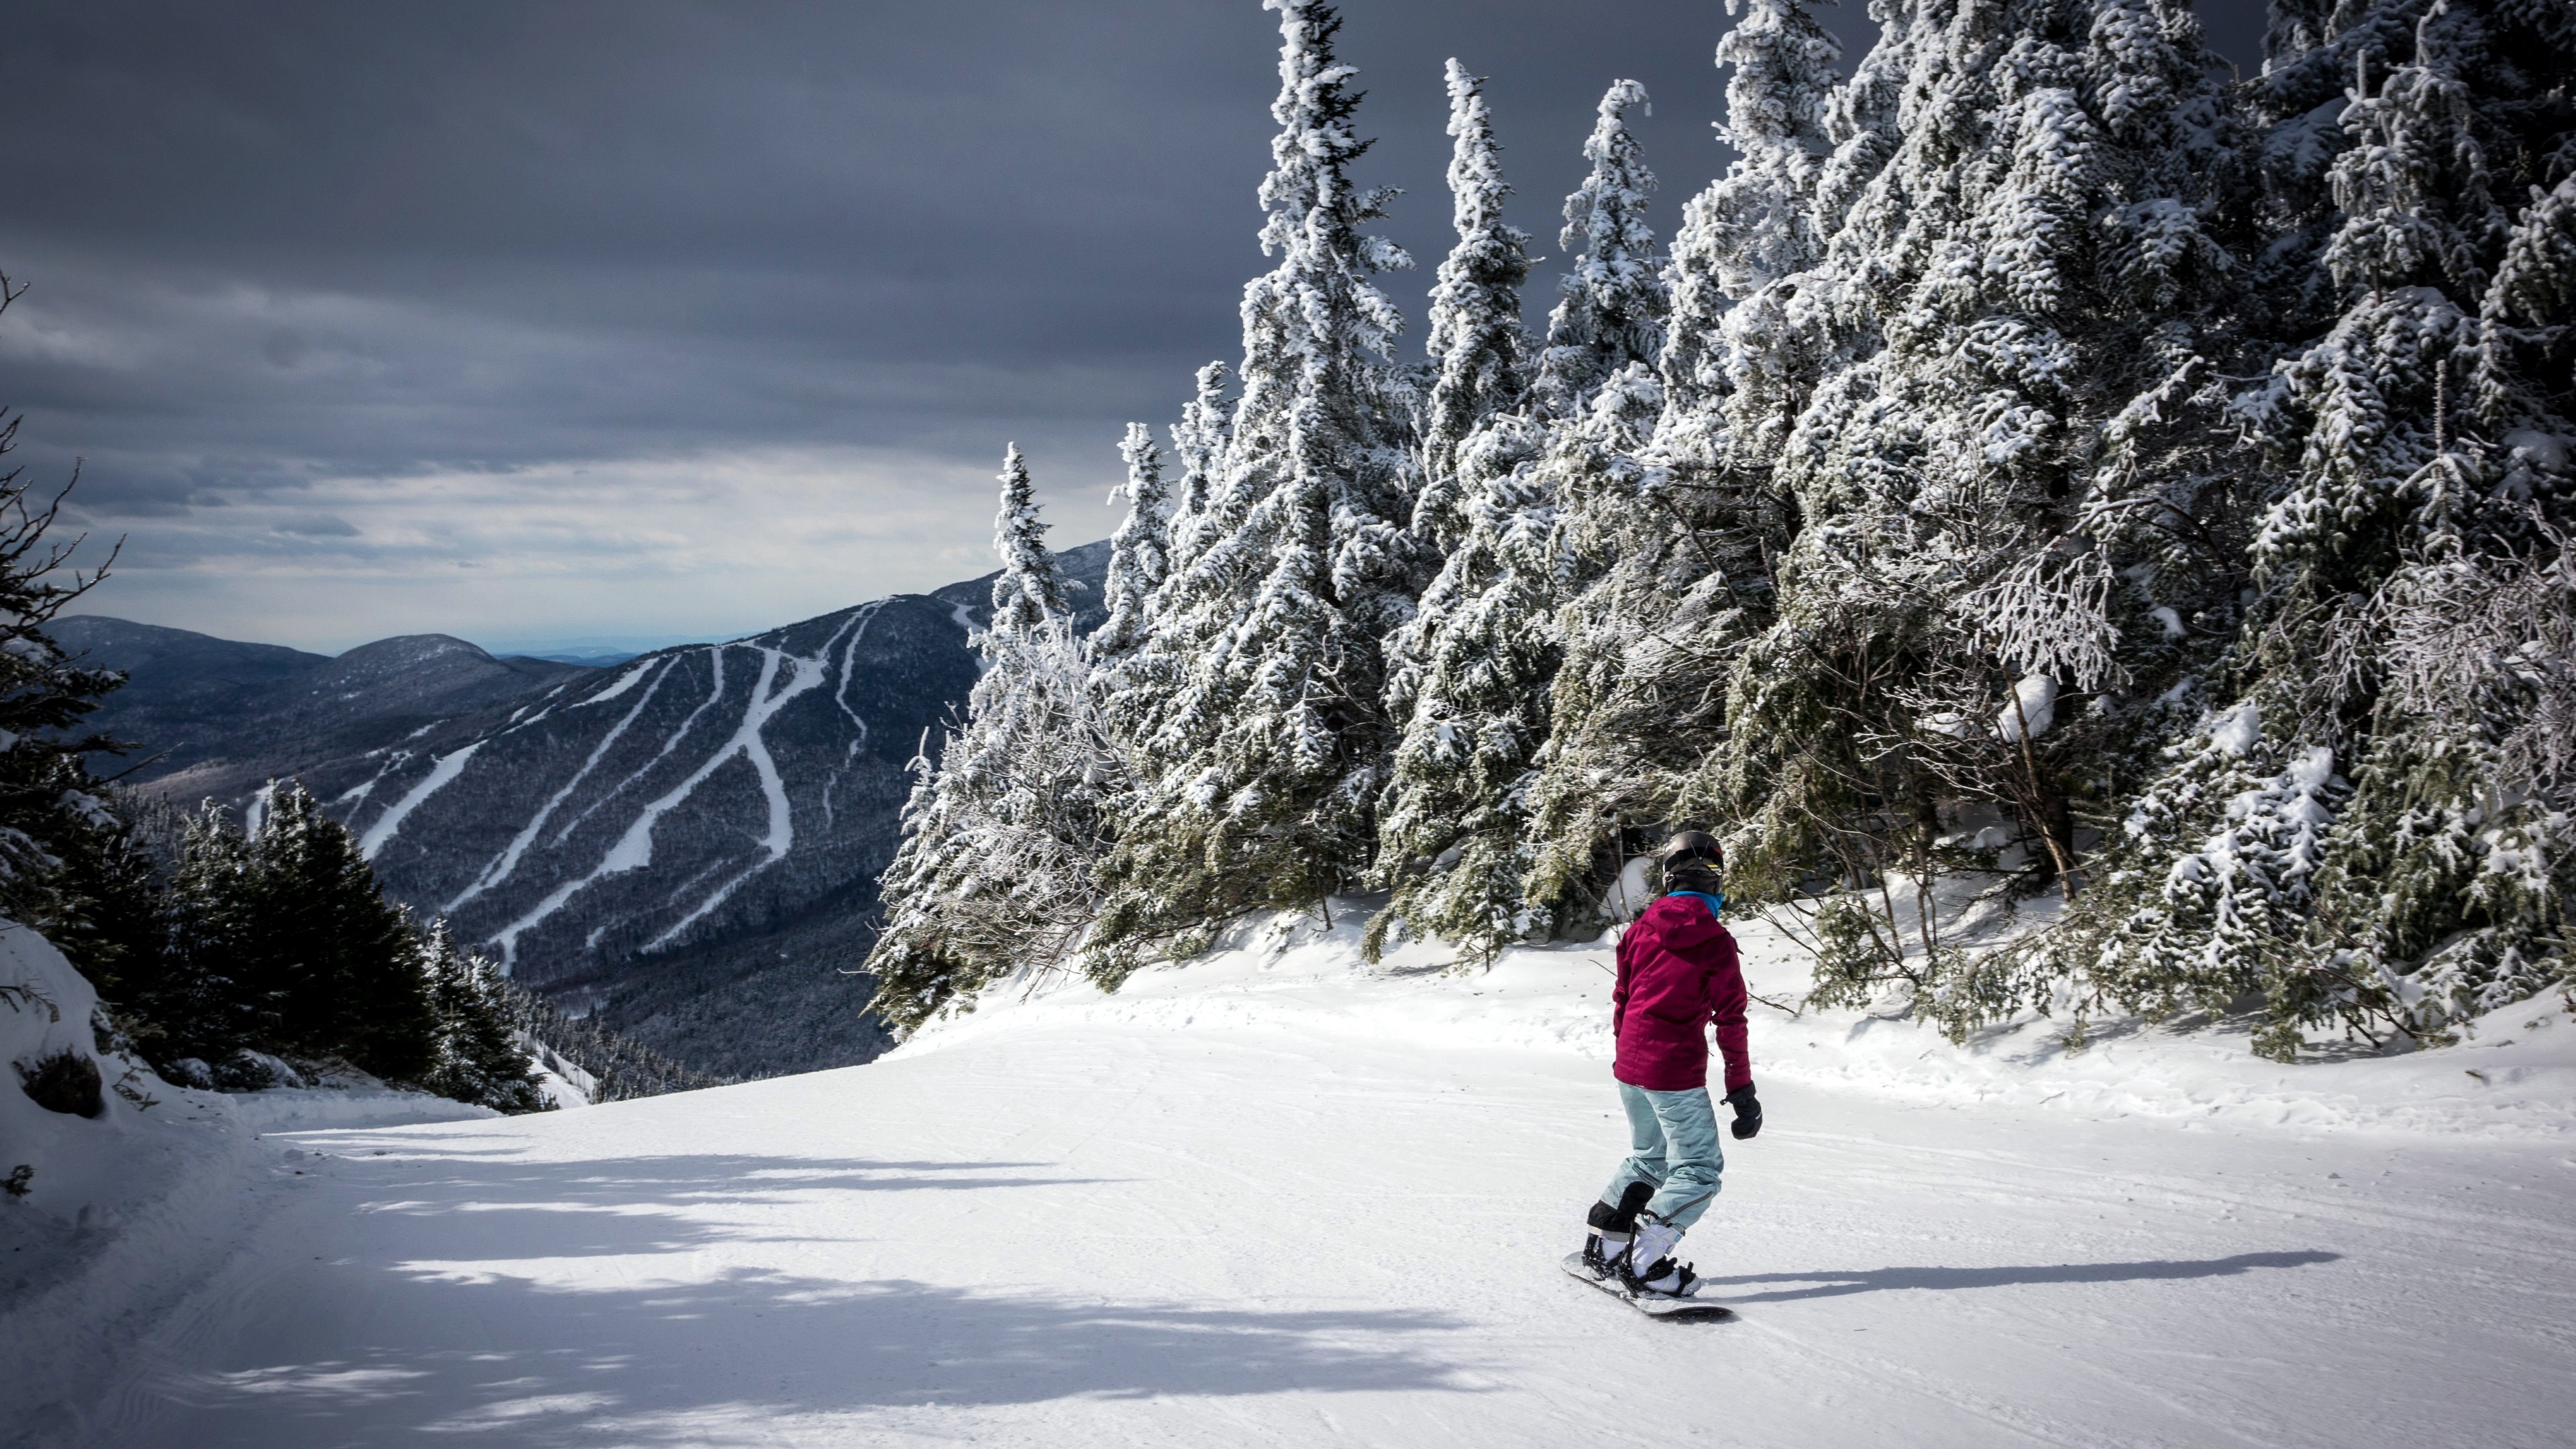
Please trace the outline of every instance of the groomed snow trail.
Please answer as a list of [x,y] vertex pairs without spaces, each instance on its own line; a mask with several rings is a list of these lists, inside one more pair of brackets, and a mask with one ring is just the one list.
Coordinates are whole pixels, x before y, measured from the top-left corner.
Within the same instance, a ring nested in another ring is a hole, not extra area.
[[[1600,979],[1578,954],[1525,953],[1482,979],[1291,980],[1255,965],[1184,991],[1180,972],[1105,999],[1000,1003],[865,1067],[548,1116],[270,1138],[327,1157],[269,1183],[264,1228],[231,1267],[140,1345],[123,1389],[82,1414],[92,1442],[124,1446],[379,1445],[476,1440],[515,1445],[1139,1444],[2372,1446],[2564,1444],[2576,1414],[2576,1141],[2549,1130],[2499,1135],[2276,1127],[2225,1112],[2185,1120],[2100,1116],[2015,1102],[1965,1104],[1784,1074],[1764,1080],[1770,1127],[1729,1151],[1726,1194],[1685,1247],[1741,1322],[1689,1326],[1644,1321],[1556,1270],[1623,1145],[1604,1064],[1567,1045],[1483,1044],[1433,1018],[1511,995],[1513,1031],[1598,1008]],[[1823,1028],[1756,1017],[1758,1054]]]

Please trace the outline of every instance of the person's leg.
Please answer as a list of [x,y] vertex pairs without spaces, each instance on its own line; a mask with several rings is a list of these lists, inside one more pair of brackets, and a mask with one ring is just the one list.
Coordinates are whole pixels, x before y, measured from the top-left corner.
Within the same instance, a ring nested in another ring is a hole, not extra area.
[[1645,1212],[1677,1229],[1687,1229],[1700,1219],[1721,1189],[1724,1165],[1715,1113],[1708,1091],[1703,1087],[1683,1091],[1647,1093],[1648,1106],[1655,1115],[1663,1142],[1662,1175],[1656,1192],[1646,1205]]
[[1630,1130],[1632,1153],[1622,1164],[1599,1201],[1590,1206],[1585,1258],[1603,1272],[1624,1258],[1639,1211],[1664,1180],[1664,1128],[1643,1090],[1621,1083],[1618,1089]]
[[1620,1205],[1632,1186],[1642,1184],[1655,1191],[1664,1187],[1668,1171],[1665,1125],[1652,1099],[1656,1095],[1626,1083],[1617,1084],[1631,1139],[1631,1154],[1622,1163],[1600,1199],[1607,1204]]

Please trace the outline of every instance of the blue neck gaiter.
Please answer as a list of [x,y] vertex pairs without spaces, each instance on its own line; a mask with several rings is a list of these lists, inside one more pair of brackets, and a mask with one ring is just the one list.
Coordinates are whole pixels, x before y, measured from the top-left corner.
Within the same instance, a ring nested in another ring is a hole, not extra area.
[[1723,894],[1715,894],[1693,891],[1673,891],[1668,894],[1692,897],[1701,901],[1707,906],[1713,920],[1720,919],[1724,902]]

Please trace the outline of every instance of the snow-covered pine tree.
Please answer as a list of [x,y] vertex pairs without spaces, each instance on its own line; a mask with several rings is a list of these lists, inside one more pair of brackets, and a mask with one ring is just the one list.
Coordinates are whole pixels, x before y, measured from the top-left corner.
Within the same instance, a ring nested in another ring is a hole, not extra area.
[[1529,894],[1542,753],[1550,738],[1551,681],[1557,678],[1563,653],[1556,619],[1566,570],[1559,499],[1593,502],[1596,489],[1635,495],[1636,459],[1662,400],[1650,374],[1633,363],[1596,393],[1582,416],[1544,424],[1523,414],[1506,414],[1472,436],[1459,458],[1467,491],[1467,528],[1425,597],[1417,623],[1396,636],[1406,720],[1384,809],[1377,876],[1394,891],[1368,938],[1374,951],[1394,928],[1447,939],[1479,958],[1560,923],[1557,897]]
[[[1169,591],[1227,526],[1213,510],[1216,473],[1222,466],[1231,430],[1231,403],[1225,392],[1229,369],[1225,363],[1213,360],[1197,370],[1192,400],[1183,407],[1181,420],[1171,428],[1173,450],[1182,470],[1173,495],[1163,591]],[[1158,597],[1156,612],[1164,607]]]
[[[51,638],[52,620],[106,577],[114,551],[87,573],[73,565],[80,538],[66,544],[52,531],[76,475],[48,500],[32,503],[33,479],[6,457],[15,447],[21,415],[0,411],[0,913],[43,933],[94,981],[114,975],[117,959],[150,936],[154,922],[124,912],[130,901],[104,899],[92,889],[115,892],[124,828],[107,802],[107,789],[87,768],[86,755],[126,747],[81,726],[103,697],[124,683],[121,674],[84,667]],[[0,314],[25,290],[0,273]]]
[[[2271,1021],[2259,1045],[2284,1059],[2321,1025],[2371,1036],[2443,1039],[2458,1021],[2546,986],[2568,970],[2562,938],[2576,847],[2561,808],[2532,786],[2503,783],[2506,742],[2545,696],[2512,656],[2546,624],[2520,621],[2483,654],[2482,709],[2465,709],[2405,684],[2409,638],[2465,645],[2490,616],[2464,585],[2547,571],[2576,471],[2567,464],[2576,404],[2564,351],[2576,267],[2570,265],[2570,172],[2576,172],[2576,19],[2565,7],[2455,0],[2344,6],[2297,31],[2297,61],[2269,88],[2276,115],[2291,81],[2314,87],[2327,61],[2345,70],[2336,137],[2320,139],[2313,123],[2283,122],[2267,152],[2277,193],[2313,197],[2319,170],[2332,211],[2292,242],[2323,238],[2308,291],[2333,300],[2324,331],[2283,357],[2268,383],[2240,401],[2281,487],[2264,501],[2249,557],[2259,595],[2236,645],[2238,706],[2259,709],[2268,748],[2340,774],[2332,824],[2299,863],[2312,892],[2272,892],[2258,871],[2247,888],[2277,896],[2278,930],[2238,940],[2187,915],[2176,861],[2164,897],[2137,914],[2136,970],[2158,972],[2169,959],[2266,991]],[[2207,809],[2185,830],[2184,861],[2212,857],[2191,838],[2233,842],[2263,825],[2264,811],[2228,805],[2223,823]]]
[[1508,853],[1489,847],[1475,852],[1481,870],[1449,887],[1502,901],[1498,872],[1506,863],[1522,868],[1522,899],[1510,921],[1548,927],[1578,908],[1585,871],[1566,871],[1553,850],[1570,812],[1596,812],[1607,780],[1565,729],[1569,708],[1580,731],[1593,697],[1563,672],[1597,673],[1597,661],[1584,657],[1608,602],[1601,580],[1619,564],[1647,483],[1637,455],[1665,401],[1651,370],[1664,349],[1664,320],[1672,304],[1645,212],[1655,180],[1624,116],[1632,106],[1646,106],[1646,87],[1620,79],[1603,96],[1583,154],[1593,167],[1567,201],[1563,248],[1582,248],[1564,279],[1529,397],[1533,411],[1553,424],[1522,511],[1547,511],[1546,572],[1522,572],[1496,595],[1517,608],[1545,603],[1554,618],[1529,623],[1547,634],[1548,652],[1521,661],[1546,668],[1549,699],[1516,706],[1524,725],[1506,735],[1522,762],[1516,772],[1484,767],[1503,789],[1491,801],[1523,831]]
[[458,946],[442,917],[417,941],[418,968],[425,980],[437,1022],[433,1063],[418,1081],[424,1090],[512,1114],[544,1110],[547,1105],[536,1080],[529,1052],[518,1042],[514,1009],[500,986],[498,969],[491,962]]
[[1399,923],[1487,955],[1537,925],[1518,902],[1523,860],[1519,780],[1545,730],[1545,688],[1557,660],[1547,621],[1555,602],[1547,540],[1553,512],[1531,472],[1545,432],[1520,412],[1530,381],[1520,290],[1528,275],[1527,235],[1501,220],[1511,189],[1503,177],[1481,81],[1453,57],[1446,65],[1453,153],[1449,173],[1456,240],[1432,293],[1428,346],[1437,370],[1424,425],[1423,486],[1412,523],[1416,536],[1444,559],[1414,617],[1388,639],[1387,712],[1400,729],[1382,802],[1374,878],[1395,892],[1369,929],[1373,951]]
[[[1727,116],[1717,136],[1737,153],[1725,174],[1686,204],[1665,274],[1672,305],[1661,369],[1674,429],[1705,437],[1713,431],[1704,418],[1712,402],[1760,385],[1794,352],[1781,336],[1799,290],[1781,287],[1758,308],[1742,304],[1820,261],[1823,243],[1812,204],[1831,144],[1825,130],[1825,108],[1841,46],[1813,17],[1809,0],[1729,0],[1728,10],[1744,16],[1720,41],[1716,64],[1730,68]],[[1738,339],[1730,355],[1725,333],[1731,319],[1741,332],[1751,312],[1763,325]]]
[[270,789],[268,807],[247,840],[247,869],[234,905],[243,927],[234,980],[276,1002],[277,1037],[267,1051],[312,1060],[338,1058],[385,1080],[415,1082],[431,1064],[436,1020],[417,964],[409,922],[400,908],[386,900],[353,832],[329,816],[299,780],[288,780]]
[[1456,242],[1438,269],[1430,298],[1426,345],[1437,371],[1423,421],[1421,491],[1414,510],[1413,531],[1436,550],[1445,552],[1466,528],[1467,488],[1459,475],[1458,456],[1472,435],[1496,415],[1519,408],[1528,389],[1529,340],[1521,314],[1521,289],[1529,273],[1528,235],[1502,219],[1512,189],[1503,176],[1481,77],[1475,77],[1453,56],[1446,67],[1453,152],[1448,171]]
[[298,781],[272,784],[257,829],[245,835],[211,802],[185,827],[162,906],[168,925],[167,948],[152,991],[136,1002],[156,1030],[144,1045],[156,1064],[190,1056],[217,1065],[244,1049],[307,1063],[342,1062],[392,1082],[418,1082],[436,1061],[438,1023],[409,922],[400,908],[386,901],[350,830],[326,815]]
[[[1817,252],[1807,205],[1827,143],[1821,128],[1837,47],[1796,0],[1758,0],[1719,45],[1717,63],[1733,67],[1721,136],[1739,153],[1727,173],[1688,204],[1662,279],[1673,301],[1660,362],[1661,404],[1650,441],[1614,445],[1601,427],[1558,457],[1573,499],[1559,541],[1583,588],[1567,602],[1559,624],[1567,657],[1552,694],[1553,732],[1531,795],[1535,841],[1525,891],[1545,914],[1579,920],[1622,864],[1623,846],[1682,809],[1681,797],[1720,739],[1724,677],[1735,648],[1768,617],[1769,560],[1785,542],[1788,519],[1768,472],[1788,417],[1757,445],[1732,450],[1723,409],[1750,389],[1771,400],[1819,364],[1794,352],[1816,319],[1796,320],[1797,276]],[[1746,453],[1750,466],[1730,472],[1730,451]]]
[[[1736,880],[1751,895],[1786,892],[1821,873],[1872,892],[1868,919],[1833,920],[1825,991],[1868,992],[1892,976],[1924,980],[1961,963],[1943,952],[1929,898],[1935,873],[1965,863],[1948,837],[1962,804],[2001,809],[2029,846],[2026,882],[2075,878],[2082,857],[2073,812],[2101,791],[2124,693],[2164,679],[2178,661],[2137,643],[2166,637],[2151,620],[2160,532],[2192,533],[2212,487],[2150,466],[2208,403],[2193,379],[2229,331],[2231,166],[2222,69],[2185,9],[2169,0],[1955,6],[1928,1],[1884,12],[1881,44],[1826,112],[1835,152],[1821,175],[1814,214],[1828,230],[1822,261],[1794,279],[1800,307],[1828,330],[1793,336],[1791,377],[1820,360],[1812,381],[1728,412],[1728,441],[1785,437],[1771,484],[1793,495],[1799,530],[1779,557],[1776,620],[1733,663],[1717,786],[1735,819]],[[2055,733],[2022,717],[2043,698]]]
[[1206,926],[1262,905],[1310,906],[1355,877],[1367,865],[1391,732],[1383,707],[1383,639],[1411,616],[1421,560],[1406,531],[1415,491],[1414,382],[1388,355],[1401,317],[1369,277],[1409,261],[1390,243],[1362,232],[1392,193],[1356,189],[1347,171],[1369,146],[1353,129],[1355,70],[1334,58],[1335,11],[1315,0],[1265,0],[1281,14],[1282,47],[1272,170],[1262,186],[1264,250],[1278,262],[1244,292],[1242,388],[1211,495],[1204,546],[1175,573],[1149,650],[1175,662],[1179,681],[1146,748],[1150,772],[1122,821],[1102,939],[1124,945],[1102,970],[1112,980],[1143,942],[1186,951]]
[[[1162,458],[1145,424],[1131,422],[1119,451],[1128,471],[1122,488],[1128,503],[1128,512],[1113,535],[1104,591],[1107,616],[1087,642],[1095,672],[1113,671],[1149,638],[1153,602],[1169,575],[1170,490],[1164,478]],[[1106,687],[1125,688],[1119,680],[1103,677]]]
[[1067,588],[1061,568],[1044,543],[1045,526],[1040,519],[1026,462],[1015,442],[1008,445],[1002,475],[1002,502],[995,521],[994,544],[1003,566],[992,597],[992,631],[1001,634],[1024,634],[1034,631],[1045,619],[1069,614]]
[[1566,198],[1560,246],[1575,254],[1573,269],[1560,280],[1561,299],[1552,314],[1531,393],[1542,416],[1569,417],[1581,412],[1607,380],[1634,362],[1652,366],[1660,353],[1669,298],[1645,212],[1657,182],[1624,118],[1628,109],[1649,103],[1642,84],[1622,79],[1609,86],[1597,108],[1596,125],[1582,151],[1591,168],[1582,184]]
[[1060,566],[1047,550],[1025,463],[1014,445],[1007,457],[995,536],[1003,567],[994,587],[994,621],[977,641],[985,663],[961,723],[947,732],[938,759],[915,759],[916,784],[903,815],[904,840],[880,882],[884,923],[866,965],[878,984],[870,1007],[890,1025],[906,1030],[1012,971],[1052,969],[1076,950],[1097,906],[1094,867],[1109,842],[1109,803],[1126,788],[1126,764],[1099,704],[1082,642],[1073,633]]

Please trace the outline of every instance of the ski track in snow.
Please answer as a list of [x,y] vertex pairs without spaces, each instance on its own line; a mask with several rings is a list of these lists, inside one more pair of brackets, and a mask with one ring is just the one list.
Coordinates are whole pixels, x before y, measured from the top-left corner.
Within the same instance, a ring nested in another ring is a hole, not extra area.
[[378,817],[359,839],[361,859],[372,862],[384,847],[392,841],[406,818],[424,801],[458,777],[484,741],[478,740],[446,756],[437,758],[429,774]]
[[[583,783],[657,693],[666,660],[648,668],[657,676],[639,699],[597,745],[571,779],[541,806],[500,855],[490,862],[467,889],[448,903],[445,910],[450,914],[469,901],[512,877],[525,853],[555,811]],[[633,676],[612,687],[611,694],[624,692]]]
[[[1147,970],[1114,997],[1068,982],[1012,983],[873,1065],[539,1117],[273,1133],[231,1267],[135,1324],[109,1390],[46,1412],[54,1443],[136,1449],[303,1449],[460,1436],[542,1446],[893,1444],[1553,1446],[2134,1446],[2359,1449],[2566,1444],[2576,1398],[2576,1121],[2513,1139],[2480,1132],[2498,1097],[2464,1094],[2454,1053],[2300,1069],[2315,1093],[2432,1112],[2417,1129],[2308,1131],[2230,1115],[2159,1119],[1998,1100],[1965,1106],[1810,1076],[1760,1076],[1769,1122],[1754,1142],[1725,1141],[1725,1193],[1682,1245],[1737,1323],[1652,1323],[1558,1272],[1626,1139],[1600,1046],[1603,983],[1584,949],[1510,952],[1487,972],[1443,972],[1440,949],[1406,944],[1368,968],[1351,927],[1283,954],[1228,947],[1187,968]],[[2035,1068],[1850,1014],[1756,1015],[1754,1059],[1868,1069],[1899,1030],[1925,1070],[2097,1073],[2139,1085],[2274,1076],[2199,1039],[2129,1039],[2123,1059]],[[2525,1029],[2519,1010],[2497,1024],[2533,1040],[2485,1058],[2531,1074],[2537,1101],[2576,1066],[2576,1019]],[[1757,991],[1782,990],[1777,951],[1746,933]]]

